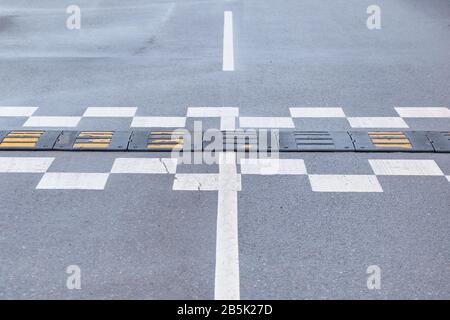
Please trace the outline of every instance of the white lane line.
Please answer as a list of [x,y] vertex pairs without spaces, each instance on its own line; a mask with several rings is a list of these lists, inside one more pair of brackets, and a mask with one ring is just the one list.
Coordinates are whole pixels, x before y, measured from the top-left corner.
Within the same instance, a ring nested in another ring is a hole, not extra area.
[[240,127],[243,128],[294,128],[294,124],[292,118],[288,117],[239,117]]
[[290,108],[290,113],[292,117],[297,118],[319,118],[323,117],[328,118],[337,118],[346,117],[344,112],[342,108],[336,107],[316,107],[318,108],[312,107],[303,107],[299,108],[295,107],[296,108]]
[[83,117],[134,117],[137,110],[137,108],[135,107],[88,107],[83,115]]
[[184,117],[134,117],[131,124],[131,127],[163,127],[180,128],[185,127],[186,118]]
[[141,174],[172,174],[176,173],[177,163],[177,159],[173,158],[117,158],[115,160],[110,173],[118,173]]
[[199,191],[218,191],[219,179],[217,174],[176,174],[173,186],[173,190],[178,190]]
[[27,117],[32,116],[32,114],[39,108],[35,107],[29,107],[9,106],[4,106],[0,107],[0,117]]
[[312,187],[312,191],[317,192],[383,192],[382,188],[378,181],[377,177],[374,175],[308,175]]
[[443,107],[395,107],[395,109],[401,117],[410,118],[450,118],[450,109]]
[[240,160],[241,172],[242,174],[265,175],[303,175],[307,174],[306,168],[303,159],[257,159],[245,158]]
[[373,170],[376,175],[395,175],[428,176],[443,176],[444,174],[434,160],[408,160],[386,159],[368,159],[369,163]]
[[109,173],[81,173],[59,172],[48,172],[44,174],[36,188],[37,189],[67,189],[90,190],[104,190],[107,180],[109,176]]
[[81,119],[81,117],[67,116],[69,117],[49,116],[38,116],[34,117],[30,117],[23,125],[25,127],[76,127]]
[[48,169],[54,160],[54,158],[36,157],[0,157],[0,173],[45,173]]
[[223,71],[234,71],[234,54],[233,31],[233,16],[231,11],[224,11],[224,22],[223,45]]
[[231,116],[224,116],[220,118],[220,130],[222,131],[231,130],[231,131],[236,129],[235,122],[236,118]]
[[404,120],[400,117],[347,117],[348,120],[352,128],[407,128],[409,127]]
[[237,191],[241,191],[241,176],[237,174],[236,163],[236,155],[234,152],[220,153],[219,168],[218,212],[217,223],[216,254],[215,283],[215,300],[240,300],[239,252],[238,233],[238,208]]

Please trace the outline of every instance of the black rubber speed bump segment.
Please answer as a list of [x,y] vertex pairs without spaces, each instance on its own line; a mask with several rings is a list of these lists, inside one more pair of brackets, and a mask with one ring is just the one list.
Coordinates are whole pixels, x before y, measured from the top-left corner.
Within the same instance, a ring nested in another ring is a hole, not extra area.
[[131,132],[123,131],[63,131],[55,143],[54,150],[75,151],[79,150],[94,151],[125,151],[127,150]]
[[449,153],[450,151],[450,131],[442,131],[440,132],[427,132],[427,136],[432,144],[435,151],[441,153]]
[[427,137],[425,132],[407,131],[351,131],[350,135],[352,138],[356,151],[382,151],[384,152],[388,151],[419,152],[433,152],[434,150],[432,145]]
[[52,150],[57,140],[61,133],[61,131],[33,130],[12,130],[10,131],[0,131],[0,150],[40,150],[44,151],[48,150]]
[[194,141],[197,139],[198,151],[201,151],[202,139],[202,132],[200,132],[196,135],[192,136],[190,132],[184,129],[155,129],[143,131],[133,131],[129,145],[128,150],[131,151],[191,151],[196,150],[194,146]]
[[220,151],[236,151],[252,152],[278,150],[278,144],[279,138],[278,131],[271,130],[241,129],[231,130],[226,131],[212,130],[207,131],[203,136],[203,151],[211,151],[221,147],[216,143],[220,143],[220,141],[216,142],[216,139],[220,137],[222,141],[222,147]]
[[348,132],[330,131],[303,131],[289,130],[289,131],[280,131],[280,151],[321,151],[355,151],[355,149],[351,138]]

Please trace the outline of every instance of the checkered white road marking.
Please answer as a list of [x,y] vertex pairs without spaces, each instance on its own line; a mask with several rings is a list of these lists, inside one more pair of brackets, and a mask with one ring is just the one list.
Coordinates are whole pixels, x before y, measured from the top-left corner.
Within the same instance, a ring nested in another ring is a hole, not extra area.
[[104,190],[107,181],[110,173],[80,173],[58,172],[48,172],[44,174],[36,188],[37,189],[72,189],[95,190]]
[[407,128],[409,127],[403,119],[399,117],[347,117],[348,120],[352,128]]
[[450,175],[445,177],[447,178],[447,179],[450,183]]
[[9,106],[2,106],[4,107],[0,107],[0,117],[27,117],[32,116],[32,114],[39,108],[35,107],[29,107]]
[[401,117],[410,118],[450,118],[450,109],[443,107],[395,107],[395,109]]
[[290,112],[292,117],[297,118],[323,118],[321,117],[328,118],[335,118],[346,117],[342,108],[336,107],[304,107],[300,108],[296,107],[297,108],[290,108]]
[[241,128],[294,128],[293,120],[289,117],[240,117],[239,119]]
[[377,177],[374,175],[309,175],[309,179],[312,187],[312,191],[317,192],[383,192],[382,188],[378,181]]
[[134,117],[131,124],[131,127],[163,127],[178,128],[182,128],[185,126],[186,118],[184,117]]
[[42,173],[46,172],[54,160],[54,158],[36,157],[0,157],[0,173]]
[[370,159],[369,162],[373,170],[376,175],[396,175],[419,176],[443,176],[444,174],[434,160],[408,160],[386,159]]
[[117,158],[114,162],[111,173],[119,173],[142,174],[164,174],[168,173],[172,174],[176,173],[177,163],[177,159],[173,158]]
[[134,117],[135,113],[136,113],[137,109],[136,107],[88,107],[83,115],[83,117]]
[[22,125],[25,127],[76,127],[81,119],[81,117],[75,117],[71,116],[67,117],[51,116],[37,116],[35,117],[31,117]]
[[176,174],[173,186],[173,190],[187,190],[210,191],[214,191],[218,189],[218,181],[219,179],[217,174]]
[[303,159],[240,159],[241,171],[242,174],[273,175],[303,175],[307,174],[305,165]]

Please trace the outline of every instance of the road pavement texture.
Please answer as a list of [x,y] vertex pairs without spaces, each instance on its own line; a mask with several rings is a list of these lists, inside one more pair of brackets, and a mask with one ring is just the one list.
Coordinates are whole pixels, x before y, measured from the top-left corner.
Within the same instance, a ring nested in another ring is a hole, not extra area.
[[[54,298],[73,299],[108,298],[179,299],[332,299],[450,298],[450,153],[428,153],[291,152],[280,154],[281,159],[239,160],[233,152],[222,153],[218,164],[185,164],[173,158],[170,152],[0,151],[0,298]],[[51,1],[3,0],[0,6],[0,131],[21,130],[147,130],[151,128],[194,128],[194,121],[202,121],[202,129],[274,128],[323,131],[329,130],[450,131],[450,59],[450,2],[443,0],[422,1],[412,0],[380,1],[382,29],[368,31],[366,10],[372,1],[255,1],[77,1],[82,17],[80,30],[66,29],[67,8],[73,1]],[[81,290],[67,288],[67,267],[75,265],[81,269]],[[367,267],[377,265],[381,271],[381,288],[369,290]]]

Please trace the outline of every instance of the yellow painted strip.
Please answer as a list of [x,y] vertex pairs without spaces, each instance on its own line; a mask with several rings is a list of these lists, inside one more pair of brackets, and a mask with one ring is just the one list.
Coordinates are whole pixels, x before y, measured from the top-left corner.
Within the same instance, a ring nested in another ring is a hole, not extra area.
[[374,146],[384,148],[399,148],[412,149],[412,145],[410,144],[374,144]]
[[81,133],[80,132],[79,137],[111,137],[114,135],[111,133],[112,134],[108,133]]
[[390,139],[372,139],[372,142],[375,143],[405,143],[409,144],[410,143],[409,139],[392,138]]
[[103,138],[94,138],[92,139],[77,139],[76,143],[110,143],[111,141],[111,139],[109,138],[101,139]]
[[14,143],[2,142],[4,143],[0,143],[0,147],[33,147],[37,144],[35,143]]
[[36,142],[40,139],[36,138],[13,138],[7,137],[2,141],[5,142]]
[[13,134],[11,133],[6,136],[8,137],[40,137],[43,135],[41,134],[15,134],[15,133]]
[[183,144],[153,144],[147,146],[148,149],[155,149],[159,148],[172,149],[181,149],[183,146]]
[[97,144],[81,143],[77,143],[72,147],[77,148],[106,148],[110,145],[108,144]]

